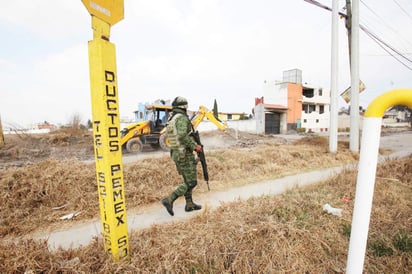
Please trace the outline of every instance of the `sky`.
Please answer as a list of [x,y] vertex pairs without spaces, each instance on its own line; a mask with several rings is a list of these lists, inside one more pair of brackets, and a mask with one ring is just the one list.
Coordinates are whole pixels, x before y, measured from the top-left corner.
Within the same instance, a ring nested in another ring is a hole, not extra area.
[[[112,26],[110,40],[116,47],[120,117],[132,119],[139,103],[153,102],[158,99],[171,100],[177,96],[187,97],[190,110],[196,110],[200,104],[212,109],[215,99],[220,112],[252,113],[255,98],[263,96],[263,81],[282,80],[283,71],[297,68],[301,70],[303,82],[330,90],[331,68],[331,12],[327,11],[302,0],[150,0],[124,0],[124,19]],[[1,36],[0,51],[0,116],[4,127],[24,127],[45,121],[59,125],[69,123],[74,116],[80,117],[84,125],[91,117],[91,104],[87,42],[92,40],[91,17],[81,0],[12,0],[0,0],[0,32]],[[366,84],[366,90],[360,94],[359,104],[366,108],[373,99],[387,91],[399,88],[412,88],[412,61],[398,57],[404,65],[391,56],[367,35],[360,30],[360,79]],[[361,0],[360,5],[360,23],[408,58],[412,60],[412,0]],[[339,69],[338,82],[339,94],[350,85],[350,74],[347,36],[343,19],[339,19]],[[348,107],[344,100],[339,98],[339,107]],[[331,7],[332,1],[318,0],[323,4]],[[345,0],[339,0],[340,10],[345,6]]]

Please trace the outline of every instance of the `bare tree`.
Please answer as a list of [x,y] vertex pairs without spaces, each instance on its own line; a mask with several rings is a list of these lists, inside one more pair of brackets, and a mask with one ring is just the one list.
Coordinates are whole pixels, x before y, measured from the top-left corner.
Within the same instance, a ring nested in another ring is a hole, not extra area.
[[69,123],[69,127],[71,127],[73,129],[80,129],[81,119],[81,115],[78,113],[74,113],[71,117]]

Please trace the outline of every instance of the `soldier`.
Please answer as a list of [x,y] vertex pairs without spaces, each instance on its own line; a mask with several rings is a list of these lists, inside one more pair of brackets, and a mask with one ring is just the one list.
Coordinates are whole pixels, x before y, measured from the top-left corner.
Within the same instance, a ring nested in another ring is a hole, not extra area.
[[172,115],[169,119],[166,126],[171,149],[171,156],[176,165],[177,171],[183,178],[183,182],[167,197],[162,199],[162,203],[170,215],[174,216],[173,207],[173,202],[180,196],[184,195],[186,200],[185,211],[188,212],[202,209],[201,205],[195,204],[192,199],[192,191],[197,184],[196,162],[193,152],[202,152],[202,147],[196,143],[191,136],[192,129],[192,125],[187,113],[188,103],[186,99],[182,97],[176,97],[172,103]]

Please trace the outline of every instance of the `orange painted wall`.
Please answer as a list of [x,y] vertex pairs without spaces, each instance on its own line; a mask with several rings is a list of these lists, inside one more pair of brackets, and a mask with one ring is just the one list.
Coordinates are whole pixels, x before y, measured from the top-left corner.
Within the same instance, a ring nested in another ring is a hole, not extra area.
[[298,119],[301,119],[302,109],[302,89],[303,91],[302,85],[298,84],[290,83],[288,83],[288,104],[287,119],[287,123],[296,123]]

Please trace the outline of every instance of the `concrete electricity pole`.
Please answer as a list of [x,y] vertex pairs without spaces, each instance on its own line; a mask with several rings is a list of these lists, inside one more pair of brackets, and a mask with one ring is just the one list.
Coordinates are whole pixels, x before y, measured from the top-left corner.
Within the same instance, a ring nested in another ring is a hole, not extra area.
[[329,152],[337,152],[338,136],[337,138],[338,128],[338,94],[338,32],[338,15],[339,17],[338,8],[339,0],[334,0],[332,10],[332,30],[331,68],[331,92],[330,111],[331,115],[330,118],[329,141]]
[[[359,77],[359,0],[353,0],[352,5],[350,0],[346,0],[346,14],[338,12],[345,18],[345,25],[347,30],[349,50],[349,57],[351,76],[351,84],[349,98],[350,96],[350,106],[351,110],[350,115],[350,150],[353,152],[359,152],[359,88],[360,84]],[[332,9],[314,0],[304,0],[304,1],[322,8],[331,11]],[[331,104],[331,119],[333,119],[332,114],[332,101]],[[333,148],[333,144],[330,144],[331,152]]]
[[[350,108],[350,150],[353,152],[359,152],[359,0],[353,0],[352,3],[351,17],[347,16],[349,23],[350,29],[351,31],[349,35],[350,47],[350,59],[351,81]],[[347,6],[349,1],[351,0],[347,0]]]
[[349,63],[351,64],[351,30],[352,22],[351,24],[352,13],[351,0],[346,0],[346,11],[345,22],[345,26],[347,31],[348,41]]

